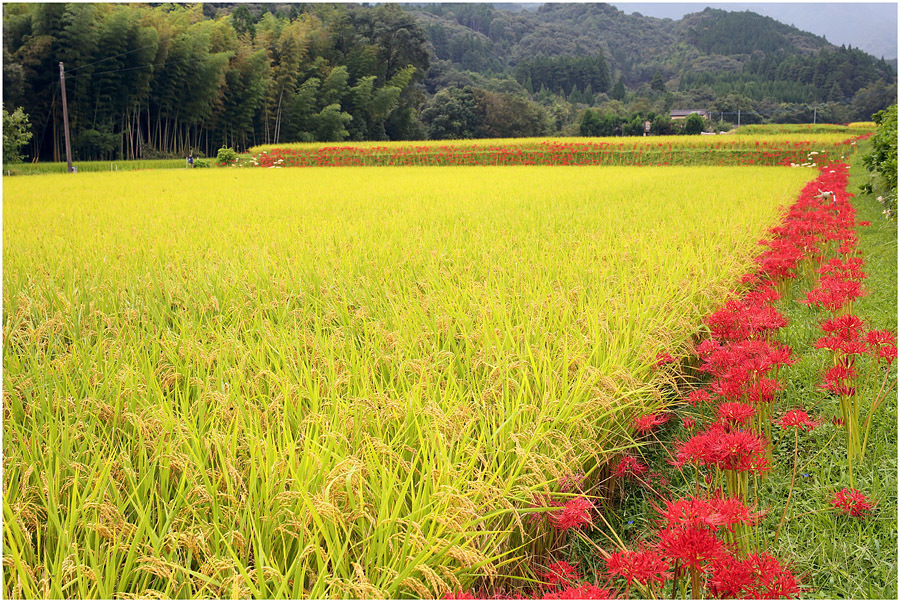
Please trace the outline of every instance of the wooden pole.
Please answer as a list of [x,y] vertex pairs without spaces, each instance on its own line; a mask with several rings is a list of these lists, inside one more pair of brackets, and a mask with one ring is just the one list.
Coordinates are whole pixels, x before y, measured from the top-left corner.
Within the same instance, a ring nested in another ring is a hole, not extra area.
[[65,85],[64,67],[61,61],[59,65],[62,103],[64,127],[65,143],[67,163],[67,172],[72,173],[73,169],[71,151],[67,105]]

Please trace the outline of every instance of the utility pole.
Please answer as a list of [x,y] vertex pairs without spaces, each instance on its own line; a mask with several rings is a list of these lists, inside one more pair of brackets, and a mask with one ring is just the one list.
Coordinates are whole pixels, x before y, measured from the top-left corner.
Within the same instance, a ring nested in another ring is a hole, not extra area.
[[740,127],[740,115],[741,111],[742,110],[738,109],[737,116],[737,127]]
[[67,162],[67,172],[72,174],[73,170],[69,130],[66,95],[64,69],[63,62],[60,62],[59,65],[62,103],[66,152]]
[[816,124],[817,114],[817,104],[814,108],[814,125]]

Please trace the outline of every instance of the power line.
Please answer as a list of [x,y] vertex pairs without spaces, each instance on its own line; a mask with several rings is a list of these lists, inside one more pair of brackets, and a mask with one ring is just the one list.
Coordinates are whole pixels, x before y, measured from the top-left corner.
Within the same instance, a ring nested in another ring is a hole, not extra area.
[[67,79],[72,79],[84,77],[92,77],[107,74],[117,73],[141,69],[157,67],[164,67],[167,65],[195,61],[195,59],[192,58],[188,59],[183,59],[168,61],[163,63],[144,65],[134,67],[98,72],[88,74],[76,75],[67,77]]
[[104,61],[109,60],[123,56],[135,52],[156,46],[158,48],[159,43],[158,41],[146,46],[131,50],[115,55],[103,58],[93,62],[71,69],[71,71],[76,71],[92,65],[94,65]]

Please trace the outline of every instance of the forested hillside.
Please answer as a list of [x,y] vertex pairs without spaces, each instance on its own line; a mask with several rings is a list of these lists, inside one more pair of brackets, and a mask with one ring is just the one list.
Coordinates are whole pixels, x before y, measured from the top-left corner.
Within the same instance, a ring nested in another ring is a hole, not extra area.
[[[23,107],[31,120],[33,136],[24,154],[47,161],[64,155],[58,62],[63,61],[74,153],[79,160],[210,154],[222,145],[243,149],[254,144],[300,141],[369,140],[583,134],[586,115],[622,123],[653,122],[653,134],[681,131],[667,118],[670,109],[708,109],[717,127],[736,120],[742,110],[742,122],[862,121],[896,100],[895,67],[858,50],[832,46],[823,39],[759,15],[708,9],[677,21],[629,15],[607,4],[547,4],[532,12],[484,4],[359,5],[210,3],[201,5],[148,4],[4,4],[4,108]],[[613,133],[632,133],[635,128],[615,127]]]

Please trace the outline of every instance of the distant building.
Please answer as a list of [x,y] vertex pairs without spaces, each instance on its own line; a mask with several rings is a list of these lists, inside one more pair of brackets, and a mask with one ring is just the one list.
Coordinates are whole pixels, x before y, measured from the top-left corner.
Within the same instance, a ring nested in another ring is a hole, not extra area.
[[703,109],[695,109],[693,110],[674,110],[670,112],[670,118],[673,120],[677,120],[684,119],[691,114],[697,114],[704,118],[708,117],[707,111]]

